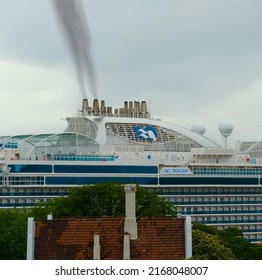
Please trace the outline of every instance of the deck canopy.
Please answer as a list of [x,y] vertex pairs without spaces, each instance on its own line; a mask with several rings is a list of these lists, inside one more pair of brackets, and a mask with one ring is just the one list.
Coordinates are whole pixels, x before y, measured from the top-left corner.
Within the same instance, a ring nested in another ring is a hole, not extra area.
[[17,149],[20,153],[21,157],[28,158],[33,158],[44,155],[61,154],[77,153],[77,154],[94,152],[99,150],[99,146],[94,140],[87,136],[79,133],[62,132],[64,133],[52,134],[33,134],[6,136],[0,136],[0,144],[17,143]]

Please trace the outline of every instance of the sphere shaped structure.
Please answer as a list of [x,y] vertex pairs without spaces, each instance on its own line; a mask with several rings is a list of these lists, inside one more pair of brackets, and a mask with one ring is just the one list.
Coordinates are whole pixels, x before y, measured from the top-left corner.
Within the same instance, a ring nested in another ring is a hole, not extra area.
[[222,121],[219,126],[219,130],[222,136],[226,137],[230,136],[233,130],[233,126],[231,122],[226,120],[224,121]]
[[191,128],[192,131],[201,135],[205,135],[204,134],[206,130],[205,126],[202,122],[198,121],[194,123]]

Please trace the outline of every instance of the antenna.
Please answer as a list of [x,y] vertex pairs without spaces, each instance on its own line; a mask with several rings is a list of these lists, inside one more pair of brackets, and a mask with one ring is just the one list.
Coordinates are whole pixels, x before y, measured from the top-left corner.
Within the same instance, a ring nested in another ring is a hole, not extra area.
[[226,120],[224,121],[222,121],[219,126],[219,130],[221,134],[225,139],[225,143],[224,147],[227,148],[227,139],[231,134],[233,130],[233,126],[232,123]]

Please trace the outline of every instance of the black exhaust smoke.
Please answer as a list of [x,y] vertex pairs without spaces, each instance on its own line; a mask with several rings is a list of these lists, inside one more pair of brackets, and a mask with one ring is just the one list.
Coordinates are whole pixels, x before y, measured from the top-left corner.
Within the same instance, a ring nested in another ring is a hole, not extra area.
[[86,88],[88,84],[93,98],[97,98],[96,77],[95,73],[94,66],[91,54],[91,37],[83,4],[81,0],[51,0],[55,9],[56,14],[65,38],[67,42],[76,68],[76,72],[80,88],[81,93],[83,98],[87,98]]

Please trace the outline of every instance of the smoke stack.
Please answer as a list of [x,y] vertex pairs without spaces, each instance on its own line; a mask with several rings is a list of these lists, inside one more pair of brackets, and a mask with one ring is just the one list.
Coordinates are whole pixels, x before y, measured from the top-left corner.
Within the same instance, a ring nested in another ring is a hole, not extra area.
[[126,184],[125,187],[125,197],[126,203],[125,201],[126,211],[126,215],[125,219],[124,232],[129,234],[130,235],[130,239],[137,239],[137,231],[136,212],[136,185],[134,184]]
[[141,106],[141,111],[144,113],[148,112],[147,111],[147,106],[146,101],[142,101]]
[[100,108],[102,116],[103,114],[104,116],[106,112],[105,101],[105,100],[101,100],[101,108]]
[[112,107],[107,107],[107,113],[108,115],[112,115]]
[[128,101],[124,101],[124,114],[127,114],[128,112]]
[[99,113],[99,106],[98,99],[94,99],[93,102],[93,111],[95,115]]
[[88,100],[87,99],[83,99],[82,104],[82,111],[85,112],[88,110]]

